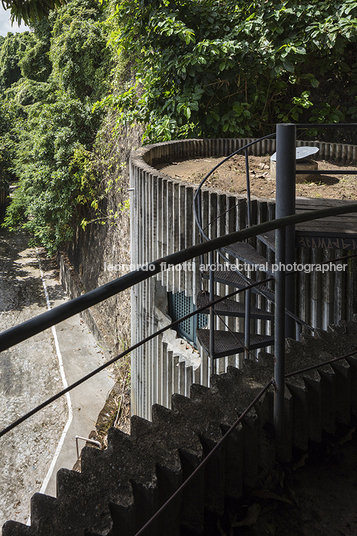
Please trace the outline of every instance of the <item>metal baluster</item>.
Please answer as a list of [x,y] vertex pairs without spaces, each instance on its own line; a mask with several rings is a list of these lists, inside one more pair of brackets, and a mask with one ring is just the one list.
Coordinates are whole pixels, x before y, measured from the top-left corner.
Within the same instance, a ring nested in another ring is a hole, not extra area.
[[[250,358],[249,357],[250,343],[250,330],[251,308],[251,291],[250,289],[245,292],[245,312],[244,333],[245,347],[246,349],[244,353],[246,359]],[[246,148],[245,151],[246,182],[247,192],[247,225],[249,228],[252,224],[251,207],[250,185],[249,168],[248,148]]]
[[[276,147],[277,151],[276,168],[276,219],[295,214],[295,187],[296,165],[296,126],[293,124],[278,124],[276,134]],[[293,264],[295,261],[295,229],[293,225],[286,228],[285,264]],[[295,314],[295,292],[290,290],[295,288],[295,277],[292,273],[286,280],[285,285],[285,308]],[[285,337],[295,338],[296,334],[294,321],[291,317],[286,317],[285,322]]]
[[[215,346],[214,348],[215,342],[214,333],[215,321],[214,306],[210,306],[210,347],[211,369],[211,374],[215,374]],[[215,263],[214,255],[214,251],[209,252],[209,259],[210,271],[209,275],[210,291],[210,302],[214,301],[214,261]]]

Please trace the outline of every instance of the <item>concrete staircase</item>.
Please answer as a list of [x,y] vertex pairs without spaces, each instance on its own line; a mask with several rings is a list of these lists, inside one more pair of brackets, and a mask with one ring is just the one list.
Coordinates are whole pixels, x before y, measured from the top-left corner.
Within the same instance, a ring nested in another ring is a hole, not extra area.
[[[31,527],[10,520],[3,526],[3,536],[132,536],[174,492],[270,379],[273,373],[273,355],[262,353],[259,362],[246,361],[243,372],[231,367],[226,374],[212,377],[210,389],[197,385],[192,385],[190,398],[173,394],[171,410],[155,404],[152,422],[136,417],[132,417],[132,429],[130,437],[114,428],[109,431],[107,450],[102,451],[86,446],[82,451],[82,473],[62,469],[57,474],[57,498],[35,494],[31,503]],[[283,444],[278,449],[275,443],[272,421],[273,393],[268,392],[242,422],[215,457],[150,529],[146,534],[171,536],[203,534],[207,517],[223,515],[226,498],[239,499],[243,493],[257,485],[261,479],[269,473],[276,461],[290,462],[294,447],[306,452],[310,441],[322,441],[324,432],[333,433],[339,423],[348,424],[352,414],[357,412],[357,357],[349,357],[329,365],[325,365],[287,378],[285,394],[285,420]],[[319,364],[357,349],[357,323],[342,323],[312,337],[303,336],[301,342],[286,340],[286,374]]]

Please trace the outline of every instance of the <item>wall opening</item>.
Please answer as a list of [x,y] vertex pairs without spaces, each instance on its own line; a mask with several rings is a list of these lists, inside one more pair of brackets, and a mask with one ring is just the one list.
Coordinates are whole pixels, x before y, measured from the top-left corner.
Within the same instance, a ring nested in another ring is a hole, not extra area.
[[[196,310],[196,306],[193,302],[193,298],[186,295],[184,291],[176,293],[168,292],[168,313],[172,320],[175,321]],[[207,319],[206,315],[198,314],[178,324],[175,329],[180,337],[185,339],[197,349],[196,340],[196,330],[205,327],[207,324]]]

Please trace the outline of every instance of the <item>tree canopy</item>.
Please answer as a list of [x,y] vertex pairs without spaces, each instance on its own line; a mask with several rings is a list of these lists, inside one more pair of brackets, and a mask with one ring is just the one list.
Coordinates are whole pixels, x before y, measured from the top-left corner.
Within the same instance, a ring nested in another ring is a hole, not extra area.
[[[100,109],[92,112],[93,104],[107,92],[110,67],[110,59],[106,45],[107,37],[101,24],[103,16],[95,0],[73,0],[70,4],[50,13],[49,19],[33,24],[35,32],[23,34],[8,34],[0,50],[0,72],[3,72],[1,91],[3,108],[0,108],[0,125],[5,124],[1,147],[3,171],[18,181],[18,186],[6,214],[5,223],[12,230],[20,226],[28,231],[52,253],[62,242],[71,238],[75,225],[80,223],[84,215],[84,207],[95,201],[96,189],[91,165],[92,161],[91,151],[103,113]],[[5,120],[10,113],[14,114],[10,123]]]
[[25,228],[51,252],[71,237],[75,226],[86,221],[86,213],[97,208],[101,179],[95,172],[96,145],[104,115],[115,115],[118,128],[141,124],[144,132],[143,143],[190,137],[256,137],[272,132],[277,122],[351,122],[357,119],[357,3],[353,0],[273,0],[269,2],[233,0],[105,0],[100,5],[96,0],[2,1],[4,6],[12,9],[13,17],[30,22],[33,32],[10,34],[0,40],[0,181],[18,180],[18,185],[4,222],[10,229]]
[[65,4],[67,0],[1,0],[3,8],[6,10],[10,10],[12,21],[17,21],[19,25],[22,22],[30,26],[33,22],[39,21],[45,17],[47,17],[52,9],[58,8]]
[[145,124],[147,139],[156,141],[189,136],[243,136],[271,132],[278,121],[335,122],[354,119],[356,115],[357,61],[355,55],[357,35],[357,3],[353,0],[336,1],[314,0],[290,0],[269,2],[229,0],[222,2],[215,0],[153,0],[149,3],[138,0],[122,0],[117,6],[115,16],[119,22],[119,31],[113,32],[112,39],[117,45],[119,54],[124,49],[136,58],[137,66],[137,78],[121,95],[107,98],[120,112],[122,122],[140,121]]

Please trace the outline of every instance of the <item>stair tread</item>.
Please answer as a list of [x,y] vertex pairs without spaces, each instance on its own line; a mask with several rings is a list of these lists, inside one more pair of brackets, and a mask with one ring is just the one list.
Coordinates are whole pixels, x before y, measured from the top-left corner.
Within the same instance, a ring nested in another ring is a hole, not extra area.
[[[241,353],[245,350],[244,343],[245,337],[243,332],[235,332],[215,330],[215,358],[218,358]],[[271,335],[263,335],[251,334],[250,339],[250,349],[252,350],[266,346],[272,345],[274,342],[274,337]],[[197,332],[197,336],[201,344],[209,354],[210,338],[210,329],[199,329]]]
[[245,242],[237,242],[226,247],[222,248],[223,251],[242,261],[246,263],[246,264],[259,266],[259,270],[267,273],[272,275],[272,267],[265,257],[258,252],[254,247],[249,244]]
[[[243,289],[248,285],[254,283],[254,281],[242,276],[237,270],[228,269],[224,265],[220,264],[215,271],[214,276],[215,281],[219,283],[231,286],[235,288]],[[269,300],[274,301],[274,291],[263,284],[262,284],[251,289],[253,293],[264,294]],[[208,269],[204,270],[201,270],[202,275],[205,279],[209,277],[209,270]]]
[[256,236],[262,242],[268,247],[272,250],[275,251],[275,230],[271,231],[269,231]]
[[[227,298],[215,306],[215,311],[219,314],[230,316],[238,316],[245,317],[245,307],[244,303],[238,302],[232,299],[227,299]],[[250,312],[251,318],[268,319],[274,319],[274,313],[255,307],[251,307]],[[197,307],[201,307],[209,303],[209,292],[200,292],[197,297]],[[209,313],[209,307],[207,307],[207,310],[203,311],[203,313]],[[215,300],[221,297],[215,294],[214,298]]]

